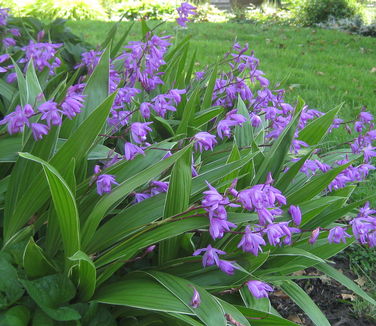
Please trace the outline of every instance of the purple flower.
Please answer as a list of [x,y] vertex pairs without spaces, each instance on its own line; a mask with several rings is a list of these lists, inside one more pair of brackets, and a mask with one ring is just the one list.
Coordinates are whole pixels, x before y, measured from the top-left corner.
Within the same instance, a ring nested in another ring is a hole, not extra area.
[[142,148],[129,142],[126,142],[124,145],[124,156],[126,160],[132,160],[139,154],[145,155],[144,154],[144,152]]
[[204,197],[202,201],[202,205],[208,210],[213,211],[219,207],[220,205],[224,205],[229,204],[229,200],[223,196],[211,185],[206,181],[207,184],[210,190],[203,191]]
[[316,241],[320,233],[320,227],[316,228],[316,229],[312,231],[309,241],[310,244],[314,244]]
[[221,271],[229,275],[233,275],[235,271],[237,268],[234,264],[234,262],[230,261],[223,260],[219,260],[219,264],[218,266]]
[[7,21],[9,14],[10,9],[8,8],[0,8],[0,26],[5,26],[7,25]]
[[57,103],[52,101],[47,101],[39,106],[38,109],[42,114],[41,116],[41,120],[46,120],[49,127],[52,125],[61,125],[62,121],[61,114],[57,107]]
[[15,109],[15,111],[7,115],[0,121],[0,125],[7,124],[8,130],[8,134],[12,134],[24,131],[23,130],[25,125],[29,126],[30,124],[28,119],[28,115],[27,115],[22,107],[18,105]]
[[194,256],[200,255],[202,252],[206,252],[203,256],[203,266],[205,267],[215,265],[219,266],[219,259],[218,255],[223,255],[227,253],[223,251],[215,248],[214,248],[210,245],[209,244],[206,248],[202,248],[197,250],[193,253],[193,257]]
[[41,42],[45,35],[45,31],[44,30],[40,30],[37,34],[37,41],[40,42]]
[[138,203],[142,201],[151,197],[152,197],[152,195],[147,193],[134,193],[135,198],[135,202]]
[[364,123],[366,124],[370,124],[373,119],[374,119],[372,114],[368,112],[364,111],[359,114],[359,120]]
[[71,86],[68,90],[67,94],[64,100],[61,105],[62,111],[63,114],[69,118],[67,119],[72,119],[79,113],[80,113],[82,108],[84,107],[84,103],[85,95],[79,94],[82,88],[81,84],[76,84],[78,85]]
[[363,148],[364,162],[367,163],[371,160],[372,157],[376,157],[376,151],[373,150],[376,149],[376,147],[374,147],[370,145],[366,146],[368,147]]
[[180,7],[177,8],[177,13],[178,11],[179,16],[176,20],[179,25],[183,27],[186,27],[186,22],[190,21],[189,20],[188,17],[191,15],[195,15],[196,13],[195,11],[197,8],[193,6],[186,2],[183,2]]
[[329,243],[333,243],[333,242],[338,244],[342,242],[341,241],[344,243],[346,243],[346,238],[348,237],[352,237],[348,234],[347,234],[345,229],[341,227],[338,226],[333,228],[329,231],[328,240]]
[[281,244],[282,237],[286,236],[285,230],[282,229],[280,224],[269,224],[264,231],[267,235],[268,239],[268,241],[272,246],[276,246]]
[[60,66],[61,62],[59,58],[57,58],[56,53],[58,48],[60,48],[63,44],[41,43],[35,43],[34,41],[30,41],[29,45],[23,47],[22,49],[25,53],[25,57],[18,62],[23,63],[27,63],[31,60],[33,60],[34,65],[37,70],[42,71],[47,67],[51,76],[54,72],[54,69]]
[[261,118],[257,115],[253,113],[252,112],[250,118],[251,124],[254,128],[255,126],[255,128],[260,126],[262,122]]
[[230,227],[235,229],[236,225],[235,224],[228,221],[224,219],[216,218],[209,218],[210,220],[210,224],[209,231],[211,236],[214,240],[218,238],[222,238],[224,234],[226,231],[230,231]]
[[168,190],[169,183],[168,182],[156,181],[151,181],[151,187],[152,185],[151,193],[153,196],[158,194],[161,193],[166,193]]
[[199,71],[195,73],[195,79],[198,81],[203,79],[205,75],[205,71]]
[[43,124],[37,123],[32,123],[31,126],[32,133],[35,140],[41,140],[45,134],[46,135],[47,135],[49,130],[47,126]]
[[196,288],[193,288],[193,294],[190,304],[192,307],[193,308],[198,308],[200,306],[201,302],[200,294],[199,293]]
[[266,298],[268,297],[268,293],[266,292],[270,292],[273,291],[273,288],[269,285],[266,283],[256,280],[251,280],[246,283],[248,287],[249,290],[254,297],[258,299],[262,298]]
[[184,89],[171,89],[168,93],[169,97],[174,100],[176,104],[180,103],[181,101],[181,94],[185,94],[186,92],[186,90]]
[[211,133],[205,132],[199,132],[194,136],[195,144],[195,149],[200,151],[201,152],[204,150],[213,150],[214,147],[217,142],[214,135],[209,134]]
[[9,38],[4,38],[3,41],[2,41],[5,48],[10,48],[8,47],[14,46],[16,45],[16,41],[12,38],[11,38],[7,37]]
[[217,130],[219,137],[223,139],[224,136],[229,137],[231,136],[231,127],[237,126],[238,125],[242,125],[246,120],[246,119],[243,115],[239,114],[236,114],[237,110],[232,110],[226,115],[226,119],[222,120],[218,123]]
[[237,247],[239,248],[241,247],[243,251],[247,252],[251,252],[253,255],[258,256],[258,251],[262,252],[261,244],[262,245],[266,245],[266,244],[263,238],[259,232],[256,233],[251,231],[250,227],[248,224],[245,229],[245,233],[242,238]]
[[20,31],[18,31],[20,30],[16,28],[12,28],[8,30],[12,35],[16,37],[20,37],[21,35]]
[[293,222],[297,225],[300,225],[301,223],[302,216],[300,208],[297,206],[291,205],[289,209],[289,212],[292,217]]
[[82,59],[82,62],[74,67],[76,69],[80,68],[81,67],[86,67],[89,75],[93,72],[95,68],[98,64],[100,60],[101,56],[103,52],[102,51],[98,51],[90,50],[90,51],[82,53],[81,55]]
[[117,185],[119,184],[115,181],[115,177],[113,175],[103,174],[98,177],[96,182],[97,186],[97,192],[99,195],[103,195],[105,193],[110,193],[111,191],[112,184]]
[[148,102],[145,102],[140,105],[140,112],[142,116],[146,119],[149,119],[150,117],[150,111],[152,107],[153,109],[153,105],[152,104]]
[[148,126],[153,123],[151,122],[144,123],[138,122],[134,122],[131,126],[131,132],[133,140],[137,143],[140,144],[146,141],[148,133],[149,132],[153,130]]
[[126,104],[127,104],[131,103],[133,98],[138,94],[141,93],[141,90],[136,88],[130,87],[124,87],[119,89],[115,99],[114,104],[114,108],[121,108]]
[[266,184],[258,184],[249,189],[247,189],[240,191],[237,198],[244,208],[248,210],[255,210],[259,217],[259,222],[261,225],[265,225],[269,223],[272,223],[274,218],[282,213],[281,210],[276,208],[276,204],[285,205],[286,203],[286,199],[279,190],[270,185]]

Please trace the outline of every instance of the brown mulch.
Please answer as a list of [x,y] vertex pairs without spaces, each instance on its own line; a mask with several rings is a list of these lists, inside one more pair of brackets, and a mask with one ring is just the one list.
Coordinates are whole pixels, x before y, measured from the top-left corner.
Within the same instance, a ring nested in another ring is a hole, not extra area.
[[[295,282],[304,289],[325,315],[332,326],[375,326],[375,321],[357,317],[353,314],[351,301],[356,297],[352,292],[339,283],[324,275],[312,267],[300,273],[300,275],[318,275],[318,278],[299,280]],[[307,316],[286,294],[281,291],[277,291],[270,296],[270,300],[274,308],[284,317],[298,324],[306,326],[315,326]],[[336,264],[332,266],[341,271],[353,280],[357,278],[349,271],[348,262],[343,260],[335,259]]]

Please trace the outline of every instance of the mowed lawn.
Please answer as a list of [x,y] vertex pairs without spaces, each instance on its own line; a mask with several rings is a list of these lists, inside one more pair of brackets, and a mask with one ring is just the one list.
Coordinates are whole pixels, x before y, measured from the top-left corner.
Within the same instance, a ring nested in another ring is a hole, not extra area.
[[[310,107],[323,111],[330,110],[343,102],[342,115],[345,119],[352,120],[364,105],[370,111],[376,114],[376,38],[364,37],[337,31],[314,28],[305,28],[271,25],[228,23],[191,23],[187,30],[176,32],[176,24],[168,23],[159,27],[159,34],[166,33],[175,37],[182,37],[187,34],[192,34],[191,50],[197,49],[197,70],[202,69],[205,65],[213,63],[228,51],[235,40],[241,44],[248,43],[250,48],[254,50],[261,63],[260,69],[264,71],[271,82],[271,87],[282,88],[286,90],[287,99],[293,104],[300,95]],[[96,45],[101,43],[114,23],[89,21],[75,22],[68,23],[74,33],[82,36],[89,42]],[[371,178],[368,182],[360,187],[357,192],[359,196],[376,189],[375,178]],[[351,139],[347,132],[342,131],[327,139],[332,143],[339,143]],[[141,33],[140,24],[136,23],[127,40],[139,40]],[[125,31],[129,26],[129,21],[121,24],[120,31]],[[150,26],[155,26],[158,22],[150,22]]]

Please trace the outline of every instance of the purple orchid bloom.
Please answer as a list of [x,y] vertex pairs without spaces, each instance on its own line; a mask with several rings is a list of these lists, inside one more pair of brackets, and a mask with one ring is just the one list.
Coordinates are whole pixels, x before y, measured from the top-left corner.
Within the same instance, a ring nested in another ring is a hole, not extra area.
[[342,243],[340,242],[346,243],[346,238],[351,237],[347,232],[346,234],[346,229],[338,226],[333,228],[329,231],[328,240],[329,243],[338,243],[336,244]]
[[137,143],[140,144],[146,141],[148,133],[149,132],[153,130],[148,126],[153,123],[151,122],[144,123],[138,122],[134,122],[131,126],[131,132],[133,140]]
[[193,253],[193,257],[194,256],[200,255],[202,252],[206,252],[203,256],[203,262],[202,262],[204,267],[215,265],[219,266],[219,259],[218,255],[223,255],[227,253],[223,251],[215,248],[214,248],[209,244],[206,248],[202,248],[197,250]]
[[207,132],[199,132],[194,136],[195,144],[195,149],[200,151],[201,152],[204,150],[213,150],[214,147],[217,142],[215,138],[217,138],[215,136]]
[[249,225],[247,225],[245,229],[245,233],[242,238],[237,247],[239,248],[241,247],[244,252],[251,252],[253,255],[258,256],[258,253],[263,251],[262,250],[261,245],[266,245],[266,243],[263,238],[260,232],[252,232]]
[[268,292],[272,292],[273,290],[273,288],[269,285],[266,283],[256,280],[251,280],[246,283],[249,290],[254,297],[258,299],[263,298],[267,298],[268,296]]
[[103,195],[105,193],[110,193],[112,185],[117,185],[119,184],[115,181],[115,177],[113,175],[103,174],[98,177],[96,182],[97,186],[97,192],[99,195]]

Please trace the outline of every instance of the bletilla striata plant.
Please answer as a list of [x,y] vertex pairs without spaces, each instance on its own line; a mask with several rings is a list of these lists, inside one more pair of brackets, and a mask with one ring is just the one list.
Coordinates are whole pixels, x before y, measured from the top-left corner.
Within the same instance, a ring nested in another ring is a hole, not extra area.
[[[324,113],[306,106],[301,99],[288,105],[281,89],[273,90],[253,52],[238,43],[219,61],[200,71],[194,72],[196,59],[189,50],[189,36],[185,30],[177,29],[180,41],[174,44],[174,36],[159,36],[145,22],[141,22],[141,41],[130,41],[121,49],[130,29],[115,43],[114,36],[119,25],[115,25],[100,49],[83,52],[81,62],[70,69],[60,54],[66,44],[49,43],[41,31],[26,45],[4,43],[7,52],[0,56],[2,79],[0,83],[1,107],[1,162],[0,199],[3,237],[0,265],[8,280],[1,283],[1,322],[12,316],[20,325],[49,323],[74,322],[84,325],[198,325],[295,325],[281,317],[272,307],[268,297],[276,288],[281,289],[302,308],[316,325],[330,325],[327,319],[295,280],[300,278],[295,272],[312,266],[340,282],[366,300],[375,303],[363,290],[329,265],[328,259],[355,241],[373,248],[376,243],[376,211],[369,206],[375,195],[353,201],[350,196],[374,169],[372,159],[376,154],[374,143],[376,139],[372,114],[362,109],[355,121],[344,121],[338,118],[339,107]],[[342,144],[323,143],[328,134],[343,126],[353,138]],[[184,27],[196,8],[185,2],[178,10],[178,23]],[[4,37],[11,33],[7,26],[8,10],[1,10],[0,21]]]

